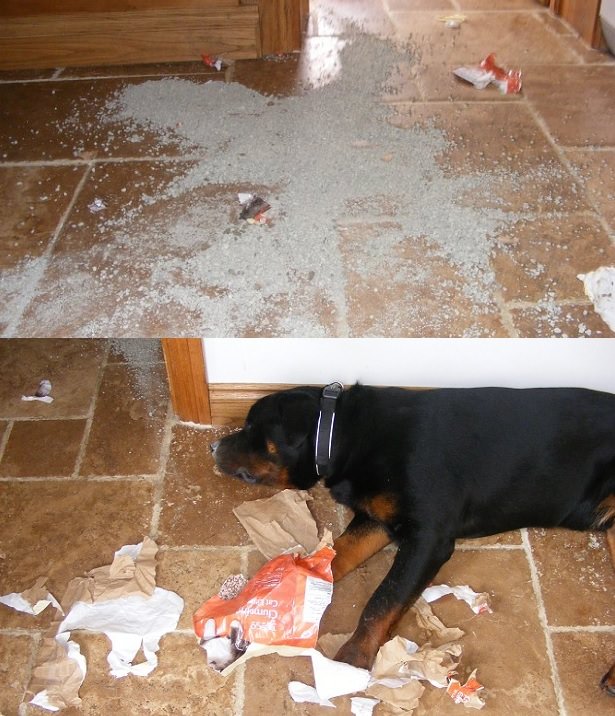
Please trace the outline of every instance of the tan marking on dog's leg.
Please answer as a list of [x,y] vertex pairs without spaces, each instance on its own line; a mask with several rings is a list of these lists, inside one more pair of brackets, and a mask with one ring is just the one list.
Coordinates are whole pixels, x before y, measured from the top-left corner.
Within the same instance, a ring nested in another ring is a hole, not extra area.
[[334,541],[334,548],[336,555],[332,563],[332,570],[335,583],[386,546],[392,541],[387,532],[381,526],[374,526],[367,530],[363,530],[359,532],[345,532]]

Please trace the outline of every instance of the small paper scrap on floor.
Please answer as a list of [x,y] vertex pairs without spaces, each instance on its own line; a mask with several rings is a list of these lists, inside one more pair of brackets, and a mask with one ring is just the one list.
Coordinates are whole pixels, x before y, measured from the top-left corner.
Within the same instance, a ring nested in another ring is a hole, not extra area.
[[611,330],[615,332],[615,266],[604,266],[586,274],[579,274],[578,277],[583,283],[586,294],[592,302],[596,311],[608,326]]
[[[126,545],[116,552],[112,564],[91,570],[85,577],[74,578],[68,585],[60,604],[48,593],[41,599],[45,589],[45,578],[41,578],[28,590],[21,595],[25,602],[37,600],[32,613],[42,601],[48,600],[57,610],[56,618],[43,637],[28,689],[30,702],[47,710],[55,711],[82,703],[78,693],[86,674],[87,664],[78,644],[70,640],[71,630],[80,629],[105,633],[111,642],[111,650],[107,658],[112,676],[120,677],[130,674],[145,676],[156,667],[160,637],[176,628],[183,606],[183,599],[174,593],[155,586],[155,559],[158,547],[152,540],[146,538],[139,545]],[[146,661],[135,666],[131,662],[142,648]]]
[[269,218],[264,215],[272,208],[265,200],[260,197],[250,193],[239,193],[238,198],[242,208],[239,218],[253,224],[266,224]]
[[516,94],[520,92],[522,87],[521,70],[506,70],[496,64],[494,54],[490,54],[481,62],[479,66],[464,66],[453,70],[453,74],[462,79],[472,84],[478,89],[484,89],[489,85],[493,83],[497,86],[501,93],[506,94]]
[[49,404],[53,402],[54,398],[50,394],[52,389],[52,385],[50,381],[46,379],[40,381],[37,391],[32,395],[22,395],[21,400],[24,401],[37,401]]
[[438,19],[439,21],[444,23],[447,28],[452,29],[459,29],[464,22],[466,21],[467,17],[461,14],[453,14],[449,15],[441,16]]
[[91,213],[98,213],[106,208],[106,203],[102,199],[96,198],[88,205],[88,209],[89,209]]
[[217,71],[221,71],[225,63],[223,58],[207,54],[202,54],[201,57],[204,64],[209,67],[216,69]]
[[461,703],[466,707],[481,710],[485,704],[479,696],[479,692],[485,688],[476,679],[476,670],[474,670],[463,685],[456,679],[451,678],[447,690],[447,694],[449,694],[455,703]]

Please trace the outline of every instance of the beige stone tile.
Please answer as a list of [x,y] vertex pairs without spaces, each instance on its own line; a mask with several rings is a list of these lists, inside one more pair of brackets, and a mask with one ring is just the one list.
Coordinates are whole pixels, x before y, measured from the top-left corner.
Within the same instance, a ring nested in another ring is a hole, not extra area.
[[[144,79],[87,79],[70,81],[58,81],[0,84],[0,105],[4,110],[0,119],[0,146],[4,147],[2,155],[5,160],[25,161],[79,158],[85,152],[103,156],[142,156],[150,154],[154,145],[160,146],[160,140],[143,128],[137,136],[131,128],[124,127],[116,121],[107,122],[102,119],[106,104],[120,87],[129,82],[140,83]],[[157,153],[177,154],[180,148],[172,141],[163,142]],[[199,81],[199,74],[190,78]],[[203,82],[209,77],[204,75]]]
[[5,271],[13,267],[26,257],[38,257],[44,252],[56,229],[59,219],[67,207],[85,170],[81,167],[0,167],[0,192],[5,202],[0,222],[0,267]]
[[[29,417],[59,418],[87,416],[106,349],[106,342],[97,340],[39,339],[0,339],[0,418]],[[33,395],[42,379],[49,379],[52,384],[53,404],[21,401],[21,395]]]
[[594,65],[559,67],[555,82],[552,69],[547,67],[529,67],[524,76],[524,92],[529,100],[544,120],[555,141],[565,146],[581,147],[591,145],[606,147],[615,145],[615,128],[612,122],[605,122],[604,118],[610,116],[615,108],[615,64],[606,66]]
[[30,636],[22,635],[16,635],[0,634],[0,682],[3,686],[0,690],[0,713],[9,716],[17,713],[29,680],[30,664],[33,648],[33,642]]
[[567,156],[583,180],[588,197],[598,211],[610,225],[612,229],[615,225],[615,150],[608,150],[598,152],[569,150]]
[[505,106],[497,104],[456,102],[452,104],[439,104],[399,105],[391,121],[397,126],[408,128],[417,126],[425,128],[432,126],[443,131],[449,144],[437,159],[445,172],[452,177],[485,173],[499,179],[490,183],[491,194],[487,196],[479,190],[474,189],[465,196],[455,196],[455,201],[474,206],[500,206],[503,211],[532,212],[568,212],[589,210],[581,184],[575,180],[554,151],[528,109],[519,103]]
[[[0,560],[0,593],[19,592],[28,587],[40,576],[49,576],[48,588],[60,599],[69,580],[91,569],[111,562],[115,551],[125,544],[138,544],[149,531],[153,507],[151,485],[145,482],[41,482],[0,482],[0,502],[3,506],[3,519],[0,525],[0,551],[7,556]],[[47,622],[46,609],[37,621],[32,617],[3,608],[0,614],[0,627],[34,628]]]
[[[507,335],[495,299],[494,286],[477,288],[478,270],[468,269],[465,276],[463,270],[452,265],[435,246],[423,237],[406,237],[395,242],[385,257],[383,246],[385,234],[383,226],[365,223],[337,227],[345,266],[347,318],[351,336],[424,337],[498,337]],[[377,245],[377,258],[373,255]]]
[[574,632],[552,634],[553,647],[560,681],[562,688],[566,713],[570,716],[584,716],[590,713],[594,716],[607,716],[613,713],[613,699],[598,688],[599,681],[611,666],[614,658],[613,649],[615,631],[608,633]]
[[241,555],[238,551],[219,549],[202,551],[196,550],[166,550],[159,552],[157,570],[157,586],[175,591],[184,599],[185,605],[177,629],[193,629],[192,616],[204,601],[217,594],[220,587],[226,578],[233,574],[242,573]]
[[288,683],[293,680],[313,685],[311,661],[308,657],[283,657],[275,655],[270,655],[251,659],[246,663],[245,678],[243,716],[259,716],[266,713],[277,714],[296,714],[300,716],[315,716],[326,711],[346,715],[350,713],[348,696],[333,701],[339,709],[335,712],[328,708],[303,703],[295,704],[288,693]]
[[[550,31],[534,12],[471,12],[459,29],[450,29],[439,19],[443,12],[394,12],[393,17],[396,37],[405,40],[409,40],[416,63],[416,78],[423,98],[427,100],[466,100],[474,102],[490,101],[505,104],[522,102],[524,94],[502,95],[494,85],[480,91],[468,83],[455,77],[452,72],[456,67],[478,65],[490,52],[495,52],[497,63],[506,69],[524,69],[528,64],[543,65],[580,62],[578,55],[568,45],[567,39]],[[494,46],[494,36],[497,40]]]
[[[615,590],[615,577],[603,537],[600,533],[587,533],[564,530],[529,530],[530,540],[540,580],[548,623],[553,626],[615,625],[615,604],[613,597]],[[574,599],[569,598],[574,593]]]
[[598,219],[588,214],[572,214],[551,218],[541,217],[537,219],[522,222],[501,233],[498,238],[498,246],[493,259],[494,268],[505,300],[538,302],[550,294],[558,301],[567,299],[585,301],[584,284],[577,278],[578,274],[589,272],[603,265],[610,265],[615,259],[615,249]]
[[86,449],[80,471],[81,475],[131,475],[157,473],[160,463],[160,451],[168,407],[168,391],[164,366],[160,364],[144,364],[136,371],[126,364],[117,364],[106,367],[101,384]]
[[181,425],[174,426],[169,459],[166,471],[159,532],[161,542],[170,546],[200,545],[205,546],[242,546],[251,544],[248,535],[233,514],[232,509],[243,502],[272,496],[276,489],[261,486],[249,485],[235,478],[215,472],[209,444],[229,431],[224,429],[200,430]]
[[0,476],[20,477],[61,476],[70,476],[73,472],[83,436],[85,425],[85,420],[72,420],[68,421],[56,420],[18,421],[14,423],[4,453],[0,462]]
[[[0,443],[1,445],[4,436],[9,424],[7,421],[0,421]],[[0,452],[0,456],[1,458],[1,454]]]
[[[232,676],[225,679],[214,672],[207,666],[204,653],[199,647],[194,637],[183,634],[169,634],[162,638],[158,655],[160,664],[148,677],[129,676],[118,680],[108,674],[109,668],[107,662],[108,644],[106,636],[75,631],[74,638],[79,643],[88,663],[88,671],[80,692],[82,703],[80,708],[67,709],[63,713],[69,716],[80,714],[91,716],[113,716],[126,713],[142,714],[146,716],[165,714],[172,716],[191,716],[196,713],[214,713],[223,716],[234,716],[236,677]],[[28,716],[43,713],[31,705],[27,710]]]
[[546,300],[538,302],[535,306],[516,307],[511,304],[510,311],[515,329],[520,337],[524,338],[545,337],[577,337],[594,338],[613,337],[613,333],[605,323],[587,302],[576,304],[557,304],[551,295]]

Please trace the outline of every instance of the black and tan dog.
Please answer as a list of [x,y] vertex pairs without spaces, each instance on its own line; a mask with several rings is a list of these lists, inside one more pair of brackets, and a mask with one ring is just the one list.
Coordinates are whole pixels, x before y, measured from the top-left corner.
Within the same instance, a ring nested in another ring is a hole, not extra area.
[[[334,580],[338,580],[392,541],[398,548],[392,567],[366,605],[355,632],[335,658],[368,669],[399,618],[451,556],[457,538],[480,537],[525,527],[561,527],[577,530],[603,530],[615,565],[615,395],[581,389],[505,389],[501,388],[413,390],[356,386],[344,391],[338,383],[324,388],[302,387],[272,394],[254,403],[241,430],[211,445],[219,469],[250,482],[289,488],[311,488],[322,476],[334,499],[355,511],[346,531],[335,541]],[[604,690],[615,695],[615,665],[601,682]]]

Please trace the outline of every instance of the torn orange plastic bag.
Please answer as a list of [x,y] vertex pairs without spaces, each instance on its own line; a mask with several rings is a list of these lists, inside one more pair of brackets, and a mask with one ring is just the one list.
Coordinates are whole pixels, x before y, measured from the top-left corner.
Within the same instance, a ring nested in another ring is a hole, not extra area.
[[240,624],[244,641],[265,644],[285,645],[309,648],[316,644],[321,616],[331,600],[333,584],[331,562],[335,554],[333,548],[325,547],[307,557],[299,557],[295,555],[281,555],[267,562],[252,578],[236,598],[225,600],[215,596],[206,601],[193,615],[194,630],[200,639],[207,639],[219,636],[230,636],[232,628]]

